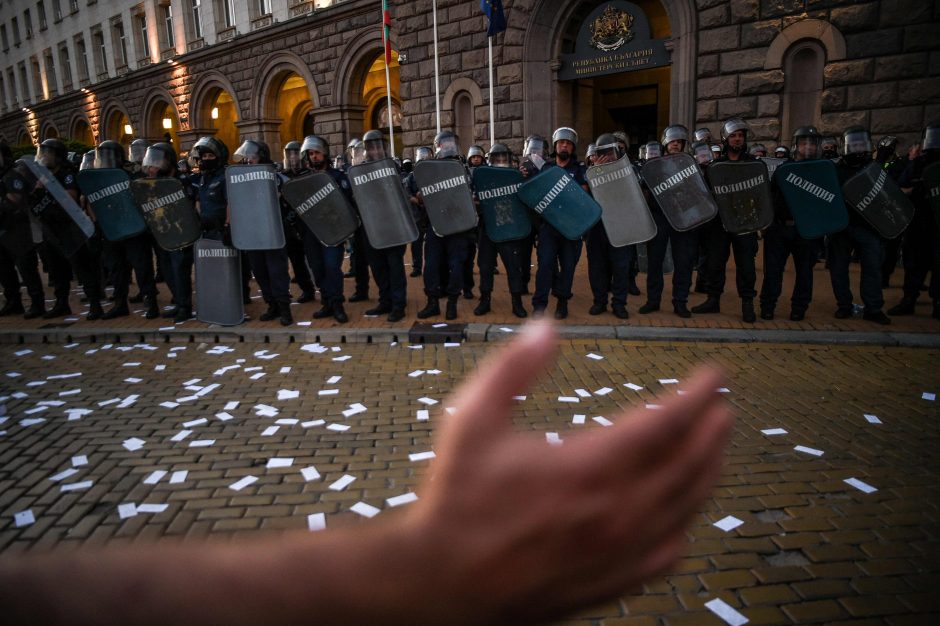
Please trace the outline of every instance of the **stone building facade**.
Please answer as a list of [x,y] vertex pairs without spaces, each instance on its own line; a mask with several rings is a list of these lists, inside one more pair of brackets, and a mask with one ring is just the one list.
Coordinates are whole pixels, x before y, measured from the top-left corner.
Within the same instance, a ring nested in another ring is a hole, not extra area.
[[[786,142],[795,126],[814,122],[823,132],[837,134],[853,123],[870,127],[874,135],[894,134],[905,143],[916,141],[925,123],[940,116],[940,0],[636,0],[627,8],[644,13],[653,38],[664,40],[670,62],[663,67],[563,80],[564,60],[585,32],[587,15],[609,3],[626,6],[621,0],[503,0],[508,29],[493,39],[495,137],[518,150],[529,133],[549,134],[560,125],[572,126],[585,138],[623,127],[637,143],[657,136],[670,122],[717,130],[728,116],[742,116],[751,123],[754,137],[771,147]],[[76,9],[93,17],[78,30],[115,51],[115,21],[132,24],[138,15],[153,16],[156,30],[161,6],[175,8],[175,46],[157,39],[148,56],[132,55],[125,65],[66,82],[54,67],[59,36],[75,61],[75,32],[44,39],[41,32],[0,66],[0,137],[11,144],[35,143],[49,136],[130,141],[131,135],[156,139],[169,132],[184,151],[201,135],[219,133],[230,145],[248,137],[265,139],[275,152],[287,141],[311,131],[326,136],[335,150],[368,128],[386,127],[384,69],[376,71],[383,51],[380,0],[320,2],[270,0],[268,15],[249,13],[229,28],[221,21],[222,2],[202,2],[206,23],[198,39],[186,17],[193,0],[85,4]],[[437,129],[437,101],[442,127],[457,129],[463,145],[489,145],[490,89],[487,59],[486,19],[475,0],[437,0],[439,80],[435,81],[432,0],[392,0],[392,46],[402,62],[393,73],[393,118],[397,144],[409,156],[414,146],[429,144]],[[34,6],[35,2],[3,2],[4,24],[10,29],[7,7]],[[46,68],[43,54],[51,50],[53,63]],[[20,78],[32,83],[24,90]]]

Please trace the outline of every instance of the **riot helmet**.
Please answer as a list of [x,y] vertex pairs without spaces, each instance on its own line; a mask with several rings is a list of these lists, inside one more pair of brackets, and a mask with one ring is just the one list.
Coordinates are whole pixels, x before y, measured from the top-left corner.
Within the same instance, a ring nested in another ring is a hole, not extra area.
[[172,145],[166,142],[160,142],[148,147],[141,164],[142,168],[148,175],[165,176],[171,175],[176,161],[176,155]]
[[458,143],[458,138],[456,134],[449,130],[443,130],[436,135],[434,139],[435,159],[457,158],[460,153]]
[[791,157],[791,153],[789,149],[785,146],[778,146],[774,152],[774,158],[781,158],[788,159]]
[[148,142],[144,139],[139,138],[131,142],[129,149],[130,161],[139,165],[142,164],[145,155],[148,148]]
[[292,173],[299,171],[301,168],[301,150],[302,146],[299,141],[294,140],[286,143],[282,150],[283,154],[282,166],[284,171]]
[[658,142],[654,141],[649,141],[645,146],[645,159],[650,160],[662,157],[663,153],[662,145]]
[[725,149],[730,152],[737,153],[746,152],[749,132],[749,127],[743,119],[739,118],[729,118],[723,125],[721,131],[721,136]]
[[483,149],[477,145],[473,145],[468,150],[467,157],[467,164],[471,167],[476,167],[485,164],[485,155]]
[[713,154],[713,157],[716,159],[720,157],[722,153],[722,146],[718,144],[712,144],[711,146],[711,150]]
[[815,126],[804,126],[796,129],[793,134],[794,153],[793,158],[797,161],[813,160],[821,158],[821,135]]
[[630,144],[629,136],[623,131],[616,131],[612,133],[617,139],[621,155],[626,154]]
[[[689,137],[687,128],[684,125],[678,124],[667,126],[663,131],[661,144],[666,147],[666,152],[670,154],[675,153],[684,152],[688,144]],[[670,145],[674,142],[679,142],[679,145]]]
[[351,167],[363,163],[365,156],[364,145],[361,139],[357,138],[354,138],[347,144],[346,157]]
[[[579,139],[577,132],[573,129],[569,127],[562,127],[555,130],[552,136],[552,144],[555,156],[565,161],[575,157]],[[570,147],[564,144],[559,149],[558,142],[566,142],[570,143]]]
[[403,173],[409,174],[413,171],[414,163],[410,158],[404,158],[401,163],[401,168]]
[[369,130],[363,135],[362,142],[365,155],[365,162],[372,162],[387,158],[389,156],[387,147],[387,143],[384,136],[380,130]]
[[81,165],[82,161],[82,153],[74,151],[70,151],[67,155],[67,161],[73,168],[77,169]]
[[593,165],[597,153],[596,144],[591,142],[587,147],[585,153],[585,160],[588,165]]
[[614,134],[610,133],[602,133],[595,141],[595,162],[599,164],[616,161],[622,156],[620,149],[620,142]]
[[705,165],[711,163],[714,159],[711,147],[706,141],[697,141],[691,145],[692,154],[699,165]]
[[829,136],[821,138],[821,157],[827,159],[836,159],[839,155],[839,146],[838,141],[835,137]]
[[300,157],[300,161],[317,170],[324,169],[329,163],[330,152],[328,143],[322,137],[315,135],[309,135],[304,138],[302,145],[296,142],[298,151]]
[[188,158],[182,158],[177,161],[177,170],[179,174],[188,176],[192,173],[192,169],[191,164]]
[[220,140],[211,136],[203,136],[193,145],[193,151],[197,152],[199,163],[200,171],[212,171],[224,167],[227,163],[229,154],[227,146]]
[[233,164],[258,164],[263,162],[263,155],[264,149],[259,141],[252,140],[246,140],[239,146],[233,155],[232,160]]
[[433,153],[430,147],[425,146],[421,146],[415,149],[415,163],[420,162],[424,160],[433,159]]
[[35,161],[53,171],[58,169],[67,163],[67,149],[64,143],[60,139],[54,138],[50,138],[43,141],[38,147]]
[[766,146],[760,143],[755,143],[749,150],[750,155],[759,158],[763,158],[768,156],[768,152]]
[[861,165],[866,163],[872,159],[872,144],[870,132],[866,128],[859,126],[852,126],[844,131],[843,136],[843,157],[848,164],[853,165]]
[[547,159],[548,155],[548,146],[546,140],[539,135],[530,135],[526,140],[524,146],[523,156],[526,157],[533,155],[539,156],[543,159]]
[[710,129],[703,127],[695,130],[693,136],[694,142],[704,142],[709,144],[713,142],[713,138]]
[[85,152],[82,156],[82,160],[79,166],[79,170],[82,171],[88,169],[95,169],[95,151],[90,150]]
[[922,144],[921,148],[924,152],[940,150],[940,121],[935,121],[928,124],[924,131]]
[[644,144],[639,146],[638,151],[638,161],[642,163],[646,161],[646,144]]
[[489,165],[497,167],[510,167],[511,163],[511,152],[505,144],[497,142],[493,144],[487,156]]
[[124,148],[117,141],[111,140],[107,140],[98,145],[95,154],[95,168],[101,169],[114,168],[122,168],[125,162]]

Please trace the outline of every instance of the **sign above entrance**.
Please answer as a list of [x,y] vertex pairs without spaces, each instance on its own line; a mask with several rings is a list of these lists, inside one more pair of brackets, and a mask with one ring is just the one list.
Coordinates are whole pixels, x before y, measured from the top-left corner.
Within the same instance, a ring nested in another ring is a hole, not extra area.
[[654,68],[670,64],[669,54],[665,47],[665,39],[651,39],[649,21],[641,8],[634,4],[621,0],[612,0],[602,4],[586,17],[579,30],[574,54],[562,54],[562,64],[558,76],[560,80],[572,80],[610,74]]

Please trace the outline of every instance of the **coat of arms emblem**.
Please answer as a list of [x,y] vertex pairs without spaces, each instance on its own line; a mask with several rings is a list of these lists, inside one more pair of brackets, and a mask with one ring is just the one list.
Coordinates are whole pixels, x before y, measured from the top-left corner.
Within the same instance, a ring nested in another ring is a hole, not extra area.
[[617,9],[610,4],[600,16],[596,18],[590,26],[591,39],[589,44],[593,47],[603,51],[611,51],[616,50],[633,39],[634,33],[630,30],[635,17],[626,11]]

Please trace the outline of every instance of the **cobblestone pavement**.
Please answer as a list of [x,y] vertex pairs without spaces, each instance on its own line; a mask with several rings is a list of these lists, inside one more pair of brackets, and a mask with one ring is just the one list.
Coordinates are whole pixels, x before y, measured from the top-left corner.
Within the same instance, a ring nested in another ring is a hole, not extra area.
[[[414,492],[430,462],[408,456],[430,451],[433,428],[445,418],[446,395],[490,347],[485,344],[433,345],[344,344],[324,348],[300,344],[81,345],[0,345],[0,416],[0,550],[7,554],[40,549],[69,550],[81,545],[233,536],[309,528],[322,512],[327,527],[370,522],[352,510],[360,502],[376,508],[378,520],[395,514],[388,499]],[[603,428],[596,416],[618,420],[618,408],[653,404],[676,389],[696,363],[710,358],[729,372],[728,397],[739,414],[721,483],[690,531],[688,553],[673,572],[626,596],[571,617],[570,624],[721,624],[703,605],[720,597],[755,624],[826,623],[879,624],[936,624],[940,611],[936,591],[940,581],[938,489],[938,403],[928,394],[940,392],[937,350],[875,347],[628,342],[604,340],[565,340],[557,366],[518,406],[516,428],[569,437],[581,430]],[[712,525],[729,515],[744,523],[726,532]],[[869,494],[844,482],[852,477],[878,490]],[[335,482],[347,474],[356,480],[340,490]],[[581,397],[579,403],[559,402],[559,396]],[[784,429],[787,434],[765,435],[765,429]]]

